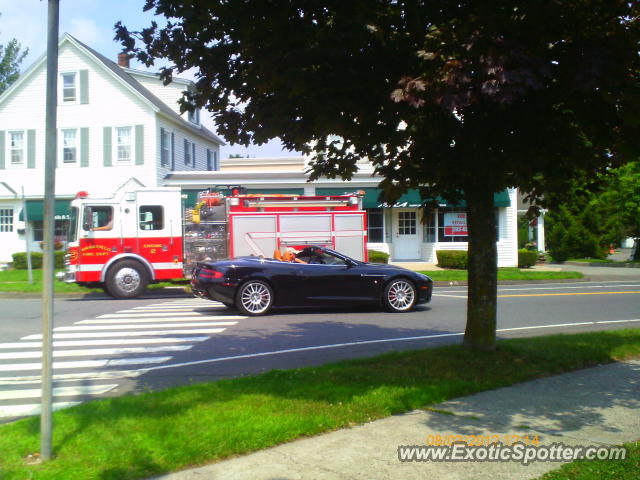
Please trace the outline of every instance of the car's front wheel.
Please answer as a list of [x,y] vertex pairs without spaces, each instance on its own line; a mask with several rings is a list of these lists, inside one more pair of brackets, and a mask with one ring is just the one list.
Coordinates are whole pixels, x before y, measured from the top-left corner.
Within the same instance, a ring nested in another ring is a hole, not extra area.
[[415,305],[417,298],[416,289],[412,282],[406,279],[397,279],[391,281],[384,290],[383,297],[383,304],[388,311],[397,313],[410,311]]
[[251,280],[241,286],[236,295],[236,307],[243,313],[251,316],[264,315],[271,309],[274,299],[273,289],[265,282],[260,280]]
[[136,261],[130,260],[122,260],[111,267],[107,273],[106,280],[106,291],[115,298],[121,299],[138,297],[143,293],[149,281],[147,273],[144,267]]

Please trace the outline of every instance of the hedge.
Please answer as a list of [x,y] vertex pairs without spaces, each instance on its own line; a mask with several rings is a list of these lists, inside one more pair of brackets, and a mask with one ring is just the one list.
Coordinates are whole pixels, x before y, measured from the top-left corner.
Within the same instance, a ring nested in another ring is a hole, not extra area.
[[467,251],[453,250],[437,250],[436,254],[438,262],[437,265],[442,268],[463,269],[467,269],[468,264]]
[[539,255],[537,251],[534,251],[526,249],[519,249],[518,252],[518,268],[528,268],[535,265]]
[[368,250],[368,258],[369,262],[374,263],[388,263],[389,258],[389,254],[380,251],[374,250]]
[[[27,269],[27,263],[26,252],[20,252],[12,254],[13,260],[13,268],[23,270]],[[40,252],[31,252],[31,258],[32,268],[37,269],[42,269],[43,254]],[[55,251],[55,255],[54,266],[56,269],[60,269],[64,268],[64,256],[66,252],[62,251]]]

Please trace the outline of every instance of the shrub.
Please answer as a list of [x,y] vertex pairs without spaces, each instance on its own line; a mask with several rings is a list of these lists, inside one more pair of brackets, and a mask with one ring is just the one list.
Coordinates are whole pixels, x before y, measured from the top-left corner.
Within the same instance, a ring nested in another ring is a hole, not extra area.
[[380,251],[374,250],[368,250],[368,256],[369,262],[374,263],[388,263],[389,258],[389,254]]
[[518,267],[523,268],[528,268],[534,265],[538,258],[538,252],[526,249],[519,249],[518,252]]
[[[23,270],[27,269],[27,263],[26,252],[13,253],[13,268]],[[40,252],[31,252],[31,258],[32,268],[37,269],[42,269],[43,254]],[[62,251],[55,251],[54,268],[59,269],[64,268],[64,256],[66,252]]]
[[468,264],[467,251],[449,250],[437,250],[436,253],[438,261],[438,266],[442,268],[467,269]]

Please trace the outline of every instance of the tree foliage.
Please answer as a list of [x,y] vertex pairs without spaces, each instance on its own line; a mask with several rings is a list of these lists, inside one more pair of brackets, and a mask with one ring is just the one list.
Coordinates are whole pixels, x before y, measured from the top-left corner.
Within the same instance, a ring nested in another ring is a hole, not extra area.
[[162,69],[163,78],[169,82],[174,71],[195,70],[197,91],[186,93],[182,107],[203,106],[213,114],[219,131],[232,143],[262,143],[279,136],[286,147],[313,154],[311,178],[323,176],[351,179],[358,159],[367,157],[384,179],[381,184],[390,202],[409,188],[420,188],[425,198],[439,195],[452,201],[464,197],[468,205],[469,247],[469,300],[465,343],[491,349],[495,340],[497,254],[492,194],[510,186],[521,187],[536,203],[544,192],[562,191],[577,172],[591,176],[638,153],[640,122],[638,117],[639,67],[638,3],[624,0],[502,0],[497,2],[393,0],[277,0],[209,1],[147,0],[145,8],[168,18],[164,28],[154,24],[138,33],[118,24],[116,38],[141,61],[151,66],[156,58],[168,59],[173,66]]
[[591,182],[576,180],[568,191],[561,195],[553,194],[548,198],[550,210],[546,217],[547,245],[553,259],[557,261],[563,261],[569,258],[606,258],[611,245],[618,245],[627,237],[640,238],[640,162],[634,161],[610,171]]
[[28,53],[28,48],[21,52],[21,44],[15,39],[11,39],[6,45],[0,44],[0,94],[20,76],[19,67],[22,62]]

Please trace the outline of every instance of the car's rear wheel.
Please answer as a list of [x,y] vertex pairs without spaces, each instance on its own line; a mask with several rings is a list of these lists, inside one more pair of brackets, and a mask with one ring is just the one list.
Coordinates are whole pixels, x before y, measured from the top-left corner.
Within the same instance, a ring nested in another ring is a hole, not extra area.
[[267,313],[271,308],[273,304],[274,298],[273,290],[266,282],[258,280],[250,280],[241,286],[236,295],[236,307],[243,313],[252,316],[263,315]]
[[417,298],[416,289],[412,282],[406,279],[394,279],[385,288],[383,296],[383,304],[388,311],[398,313],[410,311],[415,305]]

